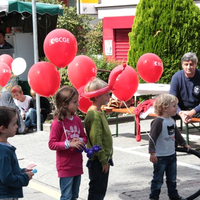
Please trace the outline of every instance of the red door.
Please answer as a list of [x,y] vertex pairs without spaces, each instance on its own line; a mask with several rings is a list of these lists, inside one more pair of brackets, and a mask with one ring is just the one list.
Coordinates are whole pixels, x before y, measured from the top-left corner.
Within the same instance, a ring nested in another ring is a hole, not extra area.
[[131,29],[116,29],[115,32],[115,59],[119,61],[127,62],[127,56],[130,45],[129,44],[129,40],[128,33],[131,32]]

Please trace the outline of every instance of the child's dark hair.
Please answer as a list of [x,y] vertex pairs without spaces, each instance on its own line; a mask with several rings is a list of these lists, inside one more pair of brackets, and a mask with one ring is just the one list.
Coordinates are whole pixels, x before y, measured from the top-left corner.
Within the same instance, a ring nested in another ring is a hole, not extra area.
[[4,106],[0,106],[0,126],[5,126],[3,127],[8,128],[8,126],[17,113],[17,110],[14,108]]
[[[59,122],[59,120],[63,121],[67,115],[67,111],[65,105],[68,105],[69,103],[75,95],[79,95],[77,90],[76,89],[76,88],[68,86],[65,86],[61,88],[56,94],[56,105],[57,109],[54,114],[54,118],[58,117],[57,118]],[[74,114],[73,112],[72,114]]]

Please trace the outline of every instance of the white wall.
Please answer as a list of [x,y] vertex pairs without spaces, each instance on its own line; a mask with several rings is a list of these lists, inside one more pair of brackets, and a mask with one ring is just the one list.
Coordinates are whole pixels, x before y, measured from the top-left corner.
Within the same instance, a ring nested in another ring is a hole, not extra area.
[[120,0],[101,0],[101,4],[109,4],[113,5],[128,4],[138,4],[139,2],[139,0],[122,0],[124,1]]
[[[140,0],[101,0],[101,4],[97,4],[95,7],[98,11],[98,17],[99,19],[103,19],[105,17],[109,17],[126,16],[131,16],[135,15],[136,9],[136,7]],[[200,0],[194,0],[195,4],[199,7],[200,7]]]

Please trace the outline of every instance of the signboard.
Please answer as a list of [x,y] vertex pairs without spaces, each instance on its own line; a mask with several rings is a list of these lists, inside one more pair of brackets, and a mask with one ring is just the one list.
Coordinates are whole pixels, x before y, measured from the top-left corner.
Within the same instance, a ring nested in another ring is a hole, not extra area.
[[105,40],[105,55],[110,55],[108,56],[113,55],[112,52],[112,40]]

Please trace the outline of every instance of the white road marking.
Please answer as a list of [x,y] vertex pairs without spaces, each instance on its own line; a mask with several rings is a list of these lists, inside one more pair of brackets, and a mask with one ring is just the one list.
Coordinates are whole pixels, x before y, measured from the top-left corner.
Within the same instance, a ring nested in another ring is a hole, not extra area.
[[[141,156],[145,157],[149,157],[149,154],[147,153],[143,153],[135,151],[130,150],[134,148],[130,148],[126,149],[128,148],[123,148],[114,146],[114,149],[117,150],[128,153]],[[197,165],[188,164],[183,162],[177,161],[177,164],[183,166],[193,169],[198,170],[200,171],[200,167],[196,166]],[[147,148],[147,146],[142,146],[145,147]]]
[[49,188],[36,183],[32,181],[30,181],[28,187],[32,188],[33,189],[43,193],[58,200],[60,199],[60,192],[54,191],[54,190]]

